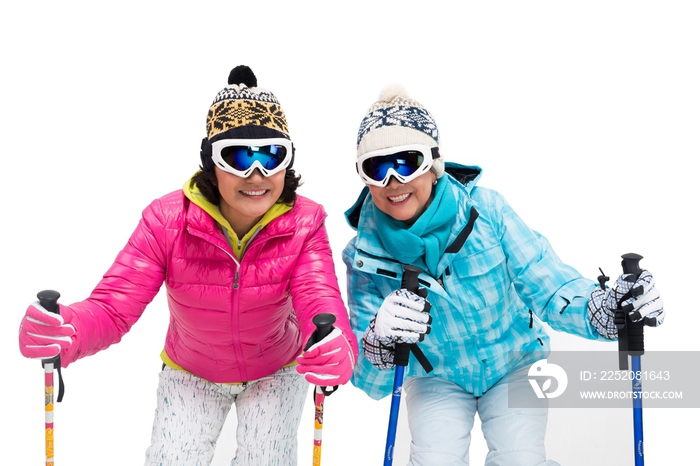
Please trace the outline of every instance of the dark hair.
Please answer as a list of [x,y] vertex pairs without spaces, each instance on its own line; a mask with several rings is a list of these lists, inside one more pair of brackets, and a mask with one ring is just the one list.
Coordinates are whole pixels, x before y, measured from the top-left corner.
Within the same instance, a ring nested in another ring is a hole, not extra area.
[[[216,182],[216,177],[215,170],[207,171],[201,170],[192,177],[190,184],[190,188],[196,184],[201,192],[207,200],[213,204],[218,206],[221,198]],[[301,176],[297,176],[294,169],[288,168],[285,173],[284,188],[277,202],[292,205],[296,200],[296,191],[298,187],[302,185]]]

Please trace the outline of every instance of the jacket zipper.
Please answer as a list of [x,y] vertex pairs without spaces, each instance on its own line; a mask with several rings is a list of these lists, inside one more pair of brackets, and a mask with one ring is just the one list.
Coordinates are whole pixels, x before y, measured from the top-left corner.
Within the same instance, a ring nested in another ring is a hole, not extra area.
[[[239,332],[239,315],[238,310],[239,306],[238,301],[239,293],[232,293],[231,302],[231,330],[234,342],[233,348],[236,359],[239,363],[239,375],[243,381],[248,380],[247,371],[245,367],[243,355],[240,344],[240,340],[236,337]],[[234,255],[225,248],[216,243],[210,236],[188,226],[187,231],[191,234],[211,244],[221,250],[230,257],[234,264],[235,269],[234,274],[234,280],[232,284],[232,288],[237,290],[240,285],[239,281],[240,277],[240,264]]]
[[[236,335],[239,331],[238,293],[232,293],[231,304],[231,326],[234,339],[237,340]],[[241,380],[248,380],[247,371],[245,367],[243,355],[241,350],[240,343],[235,343],[233,345],[236,358],[239,362],[239,371]],[[234,276],[234,280],[231,287],[236,290],[239,288],[239,276],[240,264],[232,253],[231,253],[224,248],[212,242],[213,245],[221,250],[229,256],[233,261],[235,269]]]

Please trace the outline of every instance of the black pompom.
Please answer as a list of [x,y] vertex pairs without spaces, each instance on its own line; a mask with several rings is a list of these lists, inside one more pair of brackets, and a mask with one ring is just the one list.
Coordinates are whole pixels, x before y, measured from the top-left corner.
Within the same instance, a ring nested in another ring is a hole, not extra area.
[[247,66],[243,65],[239,65],[232,69],[229,75],[228,80],[228,85],[235,84],[245,84],[248,88],[257,87],[257,79],[255,75],[251,69]]

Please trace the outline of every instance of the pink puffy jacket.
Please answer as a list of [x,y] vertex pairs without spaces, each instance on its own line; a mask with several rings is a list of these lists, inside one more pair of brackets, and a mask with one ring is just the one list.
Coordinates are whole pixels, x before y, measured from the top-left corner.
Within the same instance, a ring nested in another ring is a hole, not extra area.
[[104,349],[119,341],[137,320],[165,281],[170,312],[170,321],[165,343],[165,351],[172,361],[191,373],[212,382],[227,383],[254,380],[270,374],[295,360],[315,328],[311,320],[317,313],[330,312],[336,316],[336,327],[340,328],[356,352],[357,343],[350,328],[346,309],[341,297],[324,221],[326,214],[322,206],[299,195],[293,208],[264,227],[249,243],[240,263],[235,257],[217,222],[202,209],[187,199],[182,191],[176,191],[154,201],[143,212],[142,218],[126,245],[88,299],[68,306],[61,306],[61,313],[75,326],[77,338],[62,359],[63,366]]

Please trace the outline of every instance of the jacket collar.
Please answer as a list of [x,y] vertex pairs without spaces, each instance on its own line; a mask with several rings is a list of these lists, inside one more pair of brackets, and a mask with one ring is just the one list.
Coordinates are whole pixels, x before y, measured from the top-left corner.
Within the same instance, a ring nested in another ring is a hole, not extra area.
[[[209,202],[201,193],[196,185],[190,186],[190,179],[183,186],[183,193],[187,199],[186,204],[186,219],[188,231],[191,228],[210,238],[208,239],[222,247],[226,245],[232,249],[241,242],[241,247],[236,252],[237,257],[252,238],[263,230],[268,236],[277,236],[287,234],[293,230],[294,225],[290,226],[289,222],[279,222],[275,220],[296,207],[284,204],[274,204],[257,224],[242,238],[238,239],[226,219],[221,213],[218,207]],[[235,245],[230,242],[235,240],[237,244]]]

